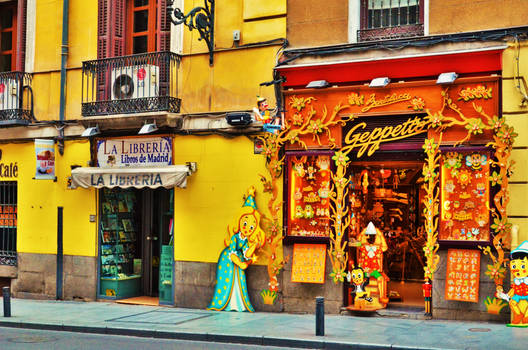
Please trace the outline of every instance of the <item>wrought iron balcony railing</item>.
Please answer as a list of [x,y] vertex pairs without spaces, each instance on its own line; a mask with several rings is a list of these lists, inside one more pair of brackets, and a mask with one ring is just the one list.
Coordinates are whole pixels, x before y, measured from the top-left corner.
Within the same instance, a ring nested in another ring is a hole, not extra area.
[[420,36],[424,36],[424,28],[423,24],[419,23],[417,24],[403,25],[397,26],[376,28],[364,29],[357,31],[357,38],[359,42],[378,40],[385,39],[385,40],[392,39],[404,38]]
[[31,87],[32,76],[28,73],[20,72],[0,72],[0,126],[11,125],[27,125],[34,119],[33,112],[33,99]]
[[91,116],[109,115],[161,111],[179,113],[181,100],[178,96],[178,69],[181,57],[173,52],[155,52],[97,60],[83,62],[82,77],[82,109],[81,114],[86,117]]

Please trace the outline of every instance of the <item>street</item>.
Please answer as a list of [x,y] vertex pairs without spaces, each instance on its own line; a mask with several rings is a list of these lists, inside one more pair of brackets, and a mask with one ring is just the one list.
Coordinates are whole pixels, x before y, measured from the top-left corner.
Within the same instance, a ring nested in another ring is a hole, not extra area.
[[205,349],[211,350],[252,349],[269,349],[278,350],[286,348],[239,344],[212,343],[197,341],[173,340],[107,335],[68,332],[10,328],[0,327],[0,349],[5,350],[96,350],[121,350],[125,349],[130,350],[140,350],[157,349],[155,350],[176,349],[194,350]]

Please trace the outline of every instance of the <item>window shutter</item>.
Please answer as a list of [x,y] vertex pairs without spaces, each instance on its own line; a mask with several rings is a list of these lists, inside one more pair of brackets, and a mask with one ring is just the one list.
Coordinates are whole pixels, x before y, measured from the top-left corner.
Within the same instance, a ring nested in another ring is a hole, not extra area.
[[18,0],[17,9],[17,26],[16,51],[17,56],[16,59],[16,66],[15,70],[21,72],[25,71],[26,32],[27,12],[27,0]]
[[126,0],[115,0],[111,2],[114,4],[113,19],[112,23],[114,24],[113,40],[112,44],[113,52],[113,57],[117,57],[125,55],[125,32],[126,4]]
[[125,20],[126,0],[98,0],[98,59],[120,56],[124,55],[125,41],[124,37],[125,33]]
[[158,0],[157,7],[158,17],[157,22],[158,20],[158,27],[159,29],[156,46],[158,51],[170,51],[170,22],[168,18],[167,9],[167,0]]

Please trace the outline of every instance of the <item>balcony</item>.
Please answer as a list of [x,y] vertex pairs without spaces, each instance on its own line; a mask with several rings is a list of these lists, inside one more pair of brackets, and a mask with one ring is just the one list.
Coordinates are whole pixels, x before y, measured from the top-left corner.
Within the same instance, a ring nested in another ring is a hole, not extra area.
[[32,78],[30,74],[22,72],[0,72],[0,126],[8,126],[25,125],[29,124],[34,120],[33,111],[33,97],[31,87]]
[[86,117],[155,112],[162,112],[179,113],[181,100],[178,96],[178,69],[181,59],[180,55],[170,52],[155,52],[97,60],[83,62],[82,75],[82,116]]

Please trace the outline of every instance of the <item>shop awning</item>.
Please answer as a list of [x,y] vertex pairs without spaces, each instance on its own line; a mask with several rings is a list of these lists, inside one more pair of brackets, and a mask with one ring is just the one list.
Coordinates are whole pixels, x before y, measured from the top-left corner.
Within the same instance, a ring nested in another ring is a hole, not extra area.
[[153,167],[108,168],[90,167],[79,167],[72,170],[72,188],[82,187],[87,188],[91,187],[98,188],[113,188],[117,187],[122,188],[156,188],[160,187],[169,188],[178,187],[185,188],[187,183],[187,176],[191,175],[191,168],[187,165],[171,165],[173,166]]

